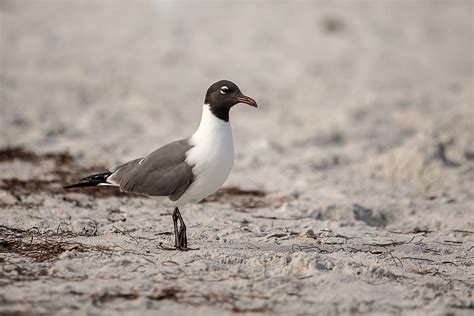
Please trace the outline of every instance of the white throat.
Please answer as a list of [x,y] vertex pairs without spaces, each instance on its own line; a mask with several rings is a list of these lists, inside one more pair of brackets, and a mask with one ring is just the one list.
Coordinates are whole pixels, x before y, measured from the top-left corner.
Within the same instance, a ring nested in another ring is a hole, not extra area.
[[218,137],[223,134],[228,134],[229,132],[232,137],[232,133],[230,123],[216,117],[212,112],[209,104],[204,104],[203,107],[201,119],[199,127],[193,135],[192,138],[202,139],[209,138]]
[[195,181],[181,198],[177,202],[179,206],[188,202],[196,202],[218,190],[226,180],[232,168],[234,159],[234,153],[232,133],[230,123],[222,120],[218,118],[212,113],[208,104],[204,104],[201,121],[199,126],[195,133],[190,137],[189,142],[193,146],[188,152],[186,158],[186,162],[193,167],[193,172],[195,176]]

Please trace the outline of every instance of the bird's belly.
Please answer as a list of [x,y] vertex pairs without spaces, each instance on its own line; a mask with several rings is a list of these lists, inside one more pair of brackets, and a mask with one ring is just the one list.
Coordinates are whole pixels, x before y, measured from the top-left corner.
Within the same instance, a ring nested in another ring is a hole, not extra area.
[[177,202],[178,205],[182,205],[189,202],[196,203],[217,191],[224,183],[228,177],[233,166],[234,154],[232,145],[230,142],[230,146],[222,146],[215,152],[207,152],[206,159],[198,159],[199,163],[194,166],[193,170],[195,173],[195,179],[188,189]]
[[202,197],[199,198],[199,200],[215,192],[224,184],[228,177],[232,169],[233,161],[219,161],[219,163],[211,165],[205,168],[198,176],[195,183],[199,184],[201,193]]

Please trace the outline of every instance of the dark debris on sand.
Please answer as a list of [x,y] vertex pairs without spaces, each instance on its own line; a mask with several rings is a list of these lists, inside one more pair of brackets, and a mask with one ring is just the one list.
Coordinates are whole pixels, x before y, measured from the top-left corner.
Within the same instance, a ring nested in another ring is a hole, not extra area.
[[[76,182],[80,179],[90,174],[105,171],[107,167],[99,166],[83,167],[78,164],[72,155],[66,152],[51,153],[39,154],[20,147],[8,147],[4,148],[0,148],[0,163],[7,163],[16,160],[26,163],[33,164],[40,164],[45,161],[52,161],[53,169],[45,171],[44,178],[19,179],[17,178],[3,178],[0,182],[0,190],[8,192],[18,201],[14,205],[29,206],[24,202],[24,198],[31,194],[40,193],[45,193],[50,195],[83,194],[96,198],[120,197],[127,198],[144,198],[144,196],[136,194],[127,194],[120,192],[118,188],[112,187],[78,188],[67,191],[62,188],[66,184]],[[290,200],[288,197],[270,198],[267,193],[259,190],[246,190],[235,187],[229,187],[220,190],[214,194],[204,199],[201,203],[215,202],[228,203],[240,210],[268,207],[279,207]],[[0,208],[5,208],[11,205],[0,201]]]
[[96,251],[106,251],[110,249],[102,246],[92,246],[73,241],[71,239],[81,235],[70,231],[65,231],[58,228],[56,231],[51,230],[43,231],[35,227],[28,230],[0,225],[0,253],[5,254],[16,254],[23,257],[27,257],[32,259],[36,262],[41,262],[53,260],[66,251],[71,251],[84,252],[93,250]]

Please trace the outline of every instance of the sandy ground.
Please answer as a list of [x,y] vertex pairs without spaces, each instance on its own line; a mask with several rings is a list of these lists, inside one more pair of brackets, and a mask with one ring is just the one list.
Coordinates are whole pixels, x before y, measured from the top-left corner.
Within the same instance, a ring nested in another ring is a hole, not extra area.
[[[0,214],[0,315],[62,314],[197,315],[263,314],[288,315],[343,314],[473,315],[474,199],[473,1],[421,1],[271,2],[19,1],[1,1],[0,6]],[[172,244],[170,208],[143,197],[120,194],[113,190],[64,192],[61,186],[88,174],[145,154],[167,142],[190,135],[198,125],[204,92],[211,83],[224,78],[233,80],[260,104],[258,111],[240,105],[231,112],[237,158],[226,189],[202,203],[182,208],[191,245],[200,250],[185,252],[163,250]]]

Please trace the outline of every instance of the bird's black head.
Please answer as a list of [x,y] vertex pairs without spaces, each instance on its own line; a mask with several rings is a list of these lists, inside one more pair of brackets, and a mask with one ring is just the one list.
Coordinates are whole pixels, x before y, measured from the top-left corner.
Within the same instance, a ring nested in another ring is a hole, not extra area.
[[257,107],[255,100],[242,94],[238,86],[232,82],[227,80],[222,80],[217,82],[210,86],[207,92],[205,99],[205,104],[209,104],[211,110],[214,115],[219,118],[227,122],[229,121],[229,112],[231,108],[235,105],[239,103],[244,103],[254,107]]

